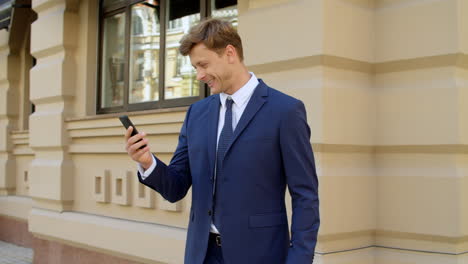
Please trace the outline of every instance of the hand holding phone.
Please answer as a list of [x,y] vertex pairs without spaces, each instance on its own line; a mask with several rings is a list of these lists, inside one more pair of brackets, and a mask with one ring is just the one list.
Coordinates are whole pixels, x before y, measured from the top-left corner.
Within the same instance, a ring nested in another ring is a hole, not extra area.
[[[126,137],[126,148],[127,152],[132,159],[139,163],[146,169],[150,167],[153,161],[152,155],[149,150],[146,144],[142,145],[137,149],[133,146],[142,140],[148,141],[147,139],[143,139],[143,135],[139,135],[139,133],[135,126],[126,115],[119,116],[119,118],[125,128],[128,130],[129,127],[132,127],[133,129],[130,136],[127,130]],[[135,136],[140,137],[138,140],[134,141],[136,139],[130,139]],[[148,149],[144,151],[139,151],[146,148]]]
[[[131,138],[139,133],[135,126],[134,125],[128,117],[127,115],[123,115],[119,117],[119,118],[124,127],[127,129],[131,126],[132,127],[133,127],[132,133],[131,134]],[[145,144],[138,149],[142,149],[147,146]],[[142,141],[141,140],[141,139],[137,141],[136,142]]]

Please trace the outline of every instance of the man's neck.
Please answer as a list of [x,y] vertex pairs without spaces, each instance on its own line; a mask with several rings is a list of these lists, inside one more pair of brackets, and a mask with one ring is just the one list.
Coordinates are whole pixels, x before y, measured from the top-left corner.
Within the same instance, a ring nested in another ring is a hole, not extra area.
[[246,67],[244,67],[237,73],[232,75],[232,78],[235,78],[235,80],[233,80],[233,83],[231,91],[227,91],[224,93],[231,95],[238,91],[240,89],[250,80],[251,76]]

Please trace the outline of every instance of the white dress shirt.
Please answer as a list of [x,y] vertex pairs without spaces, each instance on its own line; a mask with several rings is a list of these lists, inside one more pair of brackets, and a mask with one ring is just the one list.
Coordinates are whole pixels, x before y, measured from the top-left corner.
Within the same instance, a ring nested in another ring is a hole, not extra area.
[[[225,120],[226,105],[225,104],[228,97],[229,97],[233,100],[232,111],[232,124],[234,131],[250,99],[253,93],[259,82],[254,73],[250,72],[251,76],[248,82],[232,95],[221,93],[219,97],[221,103],[219,117],[217,136],[217,142],[218,142]],[[153,161],[152,165],[145,171],[138,163],[138,170],[143,180],[150,175],[155,168],[157,164],[156,159],[152,155]],[[219,233],[212,221],[210,233],[211,232],[220,234]]]

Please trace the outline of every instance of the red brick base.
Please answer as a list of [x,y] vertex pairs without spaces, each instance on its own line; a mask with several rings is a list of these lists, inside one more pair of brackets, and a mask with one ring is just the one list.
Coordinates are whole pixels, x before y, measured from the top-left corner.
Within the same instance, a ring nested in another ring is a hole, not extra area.
[[20,246],[34,249],[34,264],[116,264],[142,264],[140,263],[85,249],[70,246],[58,242],[40,239],[33,236],[28,230],[28,225],[27,221],[0,215],[0,240]]
[[28,225],[27,221],[5,216],[0,215],[0,240],[6,242],[20,246],[29,248],[33,248],[33,242],[35,238],[32,235],[28,230]]
[[53,241],[39,239],[35,239],[34,248],[34,264],[85,264],[142,264],[140,263],[116,257],[109,255],[88,250],[67,245]]

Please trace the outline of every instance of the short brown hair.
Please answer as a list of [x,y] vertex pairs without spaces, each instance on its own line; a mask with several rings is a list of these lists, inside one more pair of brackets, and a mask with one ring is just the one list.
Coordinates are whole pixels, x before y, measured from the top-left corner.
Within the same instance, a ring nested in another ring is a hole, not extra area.
[[218,19],[212,19],[205,20],[194,26],[190,30],[181,40],[179,50],[182,55],[187,56],[193,47],[199,43],[203,43],[207,48],[219,54],[230,44],[235,47],[241,61],[243,61],[243,54],[242,41],[235,28],[229,22]]

